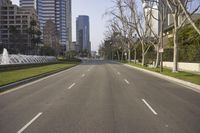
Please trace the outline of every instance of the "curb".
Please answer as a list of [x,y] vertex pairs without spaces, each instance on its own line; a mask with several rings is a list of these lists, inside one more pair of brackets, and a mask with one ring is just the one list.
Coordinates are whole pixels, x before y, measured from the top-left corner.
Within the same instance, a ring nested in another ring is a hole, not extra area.
[[200,85],[199,85],[186,81],[172,77],[164,75],[163,75],[159,73],[154,72],[140,68],[126,64],[123,64],[123,65],[128,67],[131,68],[136,69],[143,72],[147,73],[162,79],[172,82],[187,88],[199,93],[200,93]]
[[51,75],[61,72],[66,70],[70,70],[72,68],[78,66],[76,65],[68,68],[64,68],[57,70],[42,74],[28,78],[18,81],[17,81],[13,83],[8,84],[3,86],[0,86],[0,93],[10,90],[13,88],[18,87],[25,84],[38,80]]

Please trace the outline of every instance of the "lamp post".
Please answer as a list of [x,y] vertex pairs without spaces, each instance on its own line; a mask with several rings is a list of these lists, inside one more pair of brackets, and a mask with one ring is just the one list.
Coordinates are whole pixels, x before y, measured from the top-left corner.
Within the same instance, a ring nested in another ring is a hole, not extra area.
[[[159,51],[158,51],[160,54],[160,72],[163,72],[163,51],[164,53],[163,44],[163,30],[164,16],[163,18],[164,14],[163,16],[164,10],[163,12],[164,6],[163,1],[161,0],[156,0],[152,1],[148,0],[144,0],[143,2],[143,6],[144,10],[146,8],[150,8],[156,10],[158,10],[159,20],[158,18],[159,26],[160,42]],[[159,9],[155,8],[149,6],[149,2],[154,2],[158,4],[158,8]]]

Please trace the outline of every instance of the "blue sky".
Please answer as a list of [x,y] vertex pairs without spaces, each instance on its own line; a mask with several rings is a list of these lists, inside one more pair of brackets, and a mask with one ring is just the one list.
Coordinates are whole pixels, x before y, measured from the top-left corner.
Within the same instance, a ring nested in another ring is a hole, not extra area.
[[[76,28],[75,30],[76,17],[79,15],[88,15],[90,18],[90,38],[92,45],[92,50],[98,50],[98,46],[103,39],[104,37],[104,31],[106,30],[105,25],[106,27],[106,19],[104,18],[102,18],[102,16],[108,8],[112,6],[112,4],[111,0],[72,0],[72,27],[73,41],[77,40],[76,39]],[[19,0],[12,0],[14,4],[19,4]]]

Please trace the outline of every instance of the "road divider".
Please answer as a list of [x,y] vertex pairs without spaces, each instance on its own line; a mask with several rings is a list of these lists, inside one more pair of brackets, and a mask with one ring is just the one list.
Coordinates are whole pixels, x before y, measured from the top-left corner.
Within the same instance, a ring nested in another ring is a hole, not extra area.
[[39,113],[30,121],[23,127],[16,133],[21,133],[29,126],[36,120],[44,113],[41,112]]
[[92,66],[87,70],[88,72],[91,71],[91,69],[95,66]]
[[142,99],[142,100],[148,108],[152,111],[154,115],[158,115],[158,114],[148,103],[145,99]]
[[74,82],[72,85],[67,88],[70,89],[76,84]]
[[126,79],[123,80],[128,84],[130,84],[130,82]]
[[85,77],[85,73],[84,75],[83,73],[81,77]]

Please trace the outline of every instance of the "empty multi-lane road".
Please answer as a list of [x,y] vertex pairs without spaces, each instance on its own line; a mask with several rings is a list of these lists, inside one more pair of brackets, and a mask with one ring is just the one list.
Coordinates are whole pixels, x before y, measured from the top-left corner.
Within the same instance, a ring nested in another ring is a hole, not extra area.
[[80,65],[70,69],[22,86],[0,94],[0,133],[84,133],[200,133],[200,94],[184,87],[156,77],[124,66],[120,64],[107,61],[86,61]]

